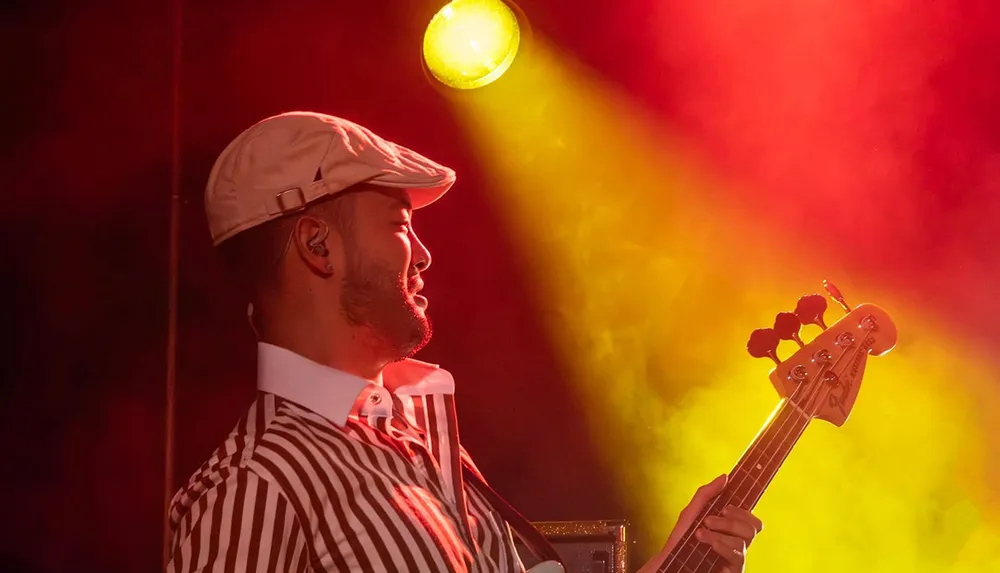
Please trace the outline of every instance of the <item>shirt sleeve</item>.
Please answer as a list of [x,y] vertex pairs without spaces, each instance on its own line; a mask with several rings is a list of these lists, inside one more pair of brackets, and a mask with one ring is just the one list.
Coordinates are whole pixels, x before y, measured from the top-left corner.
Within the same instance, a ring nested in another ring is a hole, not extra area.
[[309,556],[306,537],[293,508],[279,489],[251,471],[243,468],[231,468],[228,476],[204,492],[185,517],[175,533],[171,558],[166,571],[172,573],[217,572],[261,573],[268,572],[309,572]]

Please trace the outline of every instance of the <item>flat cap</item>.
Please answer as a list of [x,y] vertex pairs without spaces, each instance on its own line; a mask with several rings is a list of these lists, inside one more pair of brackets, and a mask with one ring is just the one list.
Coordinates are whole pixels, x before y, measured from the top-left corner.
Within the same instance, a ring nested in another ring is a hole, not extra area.
[[361,182],[407,190],[414,210],[438,200],[455,182],[455,172],[407,148],[381,138],[365,127],[341,118],[312,112],[289,112],[262,120],[239,135],[224,150],[214,164],[205,192],[205,208],[213,243],[217,245],[242,231],[299,210],[320,198],[333,195]]

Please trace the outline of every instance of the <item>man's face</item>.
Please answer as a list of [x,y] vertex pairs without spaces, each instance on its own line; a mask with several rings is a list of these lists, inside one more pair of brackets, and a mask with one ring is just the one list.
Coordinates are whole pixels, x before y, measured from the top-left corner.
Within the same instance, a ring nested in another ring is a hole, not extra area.
[[412,227],[410,202],[406,193],[400,190],[375,188],[358,192],[346,216],[351,221],[344,231],[345,267],[342,274],[341,305],[347,319],[353,324],[369,328],[377,342],[399,359],[411,356],[430,340],[431,326],[425,314],[427,299],[417,293],[424,286],[419,274],[430,265],[430,254],[417,237]]

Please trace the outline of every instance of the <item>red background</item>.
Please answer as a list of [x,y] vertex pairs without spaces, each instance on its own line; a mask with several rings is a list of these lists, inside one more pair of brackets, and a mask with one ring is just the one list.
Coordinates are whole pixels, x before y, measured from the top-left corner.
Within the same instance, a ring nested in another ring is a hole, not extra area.
[[[5,82],[3,250],[8,307],[0,426],[7,511],[0,542],[0,571],[144,571],[159,568],[163,443],[172,72],[172,6],[164,1],[96,0],[83,3],[15,3],[4,8],[2,59]],[[768,39],[794,32],[808,8],[757,10],[749,23],[734,2],[675,3],[526,0],[520,4],[536,29],[652,109],[697,145],[719,172],[764,192],[731,199],[771,210],[791,242],[824,208],[869,199],[888,215],[872,225],[865,249],[854,251],[861,266],[953,322],[956,331],[987,345],[996,342],[997,216],[1000,199],[1000,37],[994,32],[1000,9],[988,2],[897,3],[891,17],[861,2],[837,12],[865,37],[823,37],[827,51],[779,52]],[[487,183],[440,94],[425,79],[418,60],[421,35],[436,3],[312,1],[189,2],[184,8],[181,121],[183,183],[176,478],[183,481],[228,431],[253,392],[253,340],[243,317],[245,301],[229,298],[211,249],[200,202],[203,185],[214,157],[237,132],[268,114],[307,108],[347,117],[458,169],[461,181],[445,200],[419,214],[419,231],[436,258],[426,282],[437,336],[420,358],[445,365],[457,378],[463,439],[494,486],[533,519],[628,518],[610,478],[587,442],[580,404],[539,325],[519,258],[485,199]],[[888,145],[919,159],[912,189],[878,175],[879,148]],[[861,67],[846,74],[835,54],[861,48]],[[801,93],[799,78],[833,77],[826,91]],[[804,124],[790,111],[812,105],[823,111]]]

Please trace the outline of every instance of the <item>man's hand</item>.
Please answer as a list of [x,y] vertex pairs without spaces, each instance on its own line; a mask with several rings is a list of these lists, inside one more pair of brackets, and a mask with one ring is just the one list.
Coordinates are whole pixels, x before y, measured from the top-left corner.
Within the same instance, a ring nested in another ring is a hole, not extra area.
[[[762,529],[762,522],[748,511],[732,506],[727,506],[723,511],[721,516],[708,516],[703,520],[702,525],[696,532],[696,538],[701,542],[709,545],[713,551],[720,555],[727,564],[724,573],[742,573],[744,569],[746,549],[755,537]],[[688,505],[681,513],[677,522],[661,552],[640,569],[639,573],[652,573],[660,566],[694,522],[696,518],[705,505],[721,493],[726,485],[727,475],[722,475],[711,482],[699,488]]]

